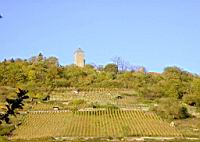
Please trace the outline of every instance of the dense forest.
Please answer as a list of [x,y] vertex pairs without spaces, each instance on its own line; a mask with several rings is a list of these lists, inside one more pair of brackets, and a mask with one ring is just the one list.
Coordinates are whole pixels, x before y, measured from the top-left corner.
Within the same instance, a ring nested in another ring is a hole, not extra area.
[[[43,92],[51,92],[54,88],[65,87],[74,87],[79,89],[86,88],[126,88],[135,90],[136,94],[150,100],[155,100],[161,98],[170,98],[170,103],[173,103],[177,101],[180,101],[186,104],[199,107],[200,105],[200,76],[196,74],[192,74],[177,67],[166,67],[162,73],[147,72],[144,70],[140,71],[128,70],[120,70],[116,64],[108,64],[103,67],[98,69],[91,65],[87,65],[83,68],[76,67],[75,65],[71,65],[63,66],[59,65],[58,59],[55,57],[50,57],[46,58],[41,54],[38,55],[26,60],[18,59],[5,60],[0,63],[0,86],[9,86],[15,88],[19,87],[28,90],[33,95],[41,97],[45,97]],[[1,89],[0,95],[7,93]]]

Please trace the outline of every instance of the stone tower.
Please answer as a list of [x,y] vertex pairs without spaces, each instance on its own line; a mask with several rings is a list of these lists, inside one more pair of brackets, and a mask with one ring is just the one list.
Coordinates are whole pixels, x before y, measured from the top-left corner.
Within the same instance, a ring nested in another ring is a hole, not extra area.
[[83,50],[80,48],[79,48],[75,51],[74,56],[74,64],[78,66],[79,67],[84,67],[85,65],[85,58]]

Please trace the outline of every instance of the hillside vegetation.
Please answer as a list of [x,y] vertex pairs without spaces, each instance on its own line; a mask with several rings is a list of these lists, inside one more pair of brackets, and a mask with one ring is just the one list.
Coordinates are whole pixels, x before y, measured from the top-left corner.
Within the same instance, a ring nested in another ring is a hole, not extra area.
[[[80,68],[74,65],[60,66],[57,58],[53,57],[47,58],[40,54],[27,60],[17,59],[5,60],[0,63],[0,112],[4,112],[5,108],[6,98],[15,98],[15,94],[16,88],[21,88],[29,91],[28,94],[30,98],[24,102],[23,111],[19,111],[19,117],[15,118],[11,118],[13,125],[0,125],[0,135],[8,136],[12,136],[15,140],[19,138],[25,139],[32,138],[39,138],[59,136],[84,137],[110,137],[143,136],[184,137],[192,137],[199,138],[200,134],[200,118],[200,76],[186,71],[177,67],[166,67],[162,73],[158,73],[148,72],[144,69],[140,70],[128,69],[123,70],[115,64],[109,64],[99,68],[90,65]],[[174,126],[170,127],[170,122],[174,122]]]
[[16,88],[19,87],[29,90],[29,94],[33,97],[39,98],[43,98],[47,95],[51,93],[55,88],[66,87],[74,87],[79,90],[83,89],[94,88],[107,88],[107,92],[109,88],[119,88],[117,89],[125,88],[134,90],[133,94],[134,93],[138,95],[146,98],[150,100],[154,100],[158,98],[171,97],[179,101],[180,100],[189,105],[200,107],[200,78],[198,75],[190,73],[181,69],[177,67],[166,67],[162,73],[139,72],[122,70],[124,71],[118,70],[115,66],[117,65],[106,65],[105,68],[96,69],[91,65],[87,65],[83,68],[80,68],[73,65],[65,66],[60,66],[57,58],[53,57],[45,58],[41,53],[38,56],[30,58],[29,60],[22,60],[20,59],[4,61],[0,63],[0,86],[10,86],[1,88],[0,93],[0,100],[3,101],[6,95],[11,94],[12,90],[10,87]]

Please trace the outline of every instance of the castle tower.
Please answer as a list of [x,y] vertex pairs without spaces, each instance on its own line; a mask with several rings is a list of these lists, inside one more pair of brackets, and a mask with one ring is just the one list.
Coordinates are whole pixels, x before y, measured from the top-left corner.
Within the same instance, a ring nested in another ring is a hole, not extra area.
[[85,58],[83,50],[80,48],[79,48],[75,51],[74,56],[74,64],[78,66],[79,67],[84,67],[85,65]]

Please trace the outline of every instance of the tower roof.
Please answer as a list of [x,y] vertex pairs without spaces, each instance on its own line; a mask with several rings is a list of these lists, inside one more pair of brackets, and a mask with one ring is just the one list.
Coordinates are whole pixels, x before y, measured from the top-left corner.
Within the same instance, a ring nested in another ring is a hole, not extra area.
[[79,48],[74,52],[77,53],[84,53],[84,51],[80,48]]

